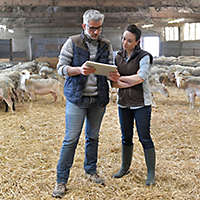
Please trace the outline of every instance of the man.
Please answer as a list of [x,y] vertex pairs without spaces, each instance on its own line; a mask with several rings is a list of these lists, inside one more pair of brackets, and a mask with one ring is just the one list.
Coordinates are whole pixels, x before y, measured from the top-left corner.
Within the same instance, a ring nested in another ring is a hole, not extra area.
[[[83,22],[82,26],[83,30],[81,34],[72,36],[66,41],[61,50],[57,67],[58,73],[66,77],[64,88],[64,93],[67,99],[66,104],[66,128],[65,132],[66,134],[64,138],[57,167],[57,183],[52,195],[54,197],[61,197],[65,195],[66,191],[66,184],[67,184],[71,168],[73,163],[75,151],[77,146],[84,122],[86,119],[85,132],[85,153],[84,168],[86,176],[89,180],[99,184],[104,184],[104,180],[98,176],[97,171],[98,143],[98,139],[100,127],[106,106],[109,101],[109,88],[106,76],[93,75],[96,69],[86,66],[85,62],[88,60],[94,61],[102,63],[112,64],[112,53],[113,55],[112,47],[109,41],[104,39],[100,36],[104,19],[104,15],[96,10],[87,10],[83,16]],[[116,72],[116,80],[118,76]]]

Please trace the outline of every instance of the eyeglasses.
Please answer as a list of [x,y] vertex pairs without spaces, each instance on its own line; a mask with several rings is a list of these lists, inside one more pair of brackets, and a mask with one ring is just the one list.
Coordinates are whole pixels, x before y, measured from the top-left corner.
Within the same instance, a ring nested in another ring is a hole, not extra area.
[[97,31],[95,30],[101,31],[102,29],[102,25],[97,27],[95,27],[87,25],[88,29],[93,32]]

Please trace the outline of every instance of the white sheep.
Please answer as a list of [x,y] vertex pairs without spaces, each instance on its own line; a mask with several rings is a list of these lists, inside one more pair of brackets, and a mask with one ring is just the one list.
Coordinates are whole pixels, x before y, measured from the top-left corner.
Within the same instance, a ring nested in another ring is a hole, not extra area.
[[193,69],[191,73],[193,76],[200,76],[200,67],[197,67]]
[[30,72],[26,71],[28,70],[23,70],[21,73],[20,88],[29,94],[31,99],[37,95],[44,95],[51,94],[54,98],[54,102],[56,102],[58,96],[61,95],[61,96],[63,100],[65,99],[64,95],[62,91],[63,87],[61,83],[55,79],[30,79]]
[[42,66],[39,71],[39,76],[40,74],[43,78],[47,78],[47,74],[48,75],[53,73],[53,68],[51,68],[47,66]]
[[7,112],[8,111],[8,107],[10,108],[13,113],[15,110],[15,99],[16,95],[14,91],[14,89],[15,89],[13,84],[11,80],[7,77],[2,77],[1,75],[0,80],[0,99],[4,101],[6,106],[6,107],[5,111]]
[[183,76],[181,73],[177,72],[176,71],[175,76],[178,89],[179,88],[181,88],[185,90],[188,98],[189,103],[189,107],[192,109],[194,109],[195,99],[196,96],[200,97],[200,77],[188,76]]
[[169,93],[166,86],[162,83],[161,83],[159,79],[159,75],[155,74],[153,76],[152,74],[149,78],[149,83],[152,99],[152,105],[155,106],[156,106],[156,105],[153,94],[155,93],[159,93],[164,96],[167,97],[169,97]]

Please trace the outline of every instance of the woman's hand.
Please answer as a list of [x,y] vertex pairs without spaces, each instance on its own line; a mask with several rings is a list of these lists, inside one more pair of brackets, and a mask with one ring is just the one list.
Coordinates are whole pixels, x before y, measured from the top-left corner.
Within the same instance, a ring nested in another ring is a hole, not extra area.
[[117,82],[120,77],[120,75],[118,71],[117,70],[114,72],[110,72],[108,76],[109,79],[114,82]]
[[136,73],[136,75],[124,76],[119,77],[119,79],[115,82],[112,83],[112,87],[121,88],[126,88],[131,87],[138,84],[142,83],[145,80],[141,79]]

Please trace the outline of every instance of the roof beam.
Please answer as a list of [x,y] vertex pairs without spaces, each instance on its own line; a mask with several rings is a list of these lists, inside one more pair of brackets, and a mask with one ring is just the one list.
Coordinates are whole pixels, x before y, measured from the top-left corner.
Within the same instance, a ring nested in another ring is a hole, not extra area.
[[[129,18],[130,17],[143,18],[147,17],[158,18],[191,18],[200,19],[200,14],[198,13],[181,13],[179,12],[174,8],[161,9],[160,11],[156,11],[153,7],[148,10],[143,10],[136,12],[105,12],[105,15],[106,19],[112,18],[116,18],[118,21],[118,18],[125,17]],[[83,20],[82,19],[82,12],[67,12],[62,11],[54,13],[42,12],[25,12],[21,13],[13,12],[0,12],[0,18],[53,18],[51,19],[57,18],[61,18],[62,21],[65,18],[70,18],[70,20],[74,18]]]
[[130,7],[128,6],[135,7],[146,7],[150,6],[167,7],[177,7],[187,5],[185,6],[196,7],[200,7],[200,1],[198,0],[192,0],[192,1],[187,3],[187,2],[180,0],[175,0],[177,1],[171,0],[161,0],[163,1],[157,0],[150,0],[152,1],[146,0],[118,0],[95,0],[97,1],[91,0],[75,0],[71,1],[63,0],[1,0],[0,2],[0,6],[12,6],[10,7],[19,6],[50,6],[71,7],[75,6],[84,7],[94,7],[98,8],[102,6],[105,7],[124,7],[122,6]]
[[140,3],[136,5],[134,4],[139,1],[125,0],[121,1],[111,0],[107,1],[103,0],[100,1],[96,0],[97,1],[91,0],[75,0],[71,1],[61,0],[13,0],[1,0],[0,2],[0,6],[57,6],[66,7],[81,6],[79,7],[86,6],[90,6],[90,7],[103,5],[104,7],[107,6],[124,6],[143,5],[141,4],[145,2],[145,0],[140,0]]

